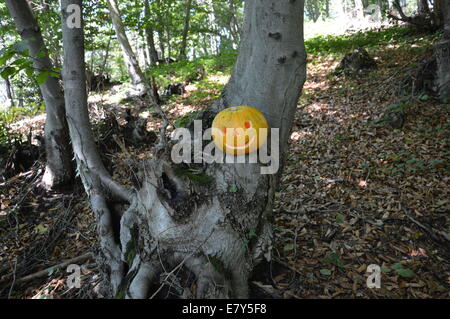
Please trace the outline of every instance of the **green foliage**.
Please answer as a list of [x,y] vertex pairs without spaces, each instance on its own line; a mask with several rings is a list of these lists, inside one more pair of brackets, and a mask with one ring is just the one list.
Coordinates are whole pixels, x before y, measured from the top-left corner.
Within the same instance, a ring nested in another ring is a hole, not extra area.
[[198,112],[191,112],[182,117],[177,119],[174,123],[174,126],[175,128],[186,127],[187,124],[196,118]]
[[25,70],[27,74],[33,74],[32,61],[28,57],[28,50],[27,48],[28,40],[23,40],[12,44],[0,50],[0,76],[5,79],[14,77],[17,74],[22,70]]
[[22,135],[12,132],[10,128],[10,124],[16,121],[21,118],[35,116],[35,115],[44,111],[44,106],[42,103],[36,104],[31,103],[28,108],[20,107],[11,107],[5,110],[0,110],[0,146],[7,146],[12,144],[13,142],[22,140]]
[[159,87],[164,87],[172,83],[188,81],[194,81],[204,69],[205,74],[226,74],[230,73],[237,57],[237,51],[231,50],[216,56],[201,58],[196,59],[192,61],[181,61],[168,64],[163,64],[152,67],[147,75],[154,76]]
[[199,184],[209,184],[213,181],[213,177],[212,177],[201,171],[193,169],[177,168],[175,171],[175,175],[179,177],[189,178],[188,179]]
[[232,185],[229,189],[229,192],[232,193],[236,193],[238,190],[236,185]]
[[413,41],[418,39],[412,37],[413,28],[399,27],[392,27],[381,31],[361,31],[351,34],[335,36],[337,35],[319,36],[305,41],[307,53],[314,55],[325,54],[344,54],[359,47],[373,47],[382,44]]
[[0,149],[3,147],[7,148],[15,141],[21,141],[21,136],[18,134],[13,133],[10,128],[6,123],[1,120],[0,121]]
[[345,263],[340,259],[340,255],[336,253],[333,252],[326,255],[324,259],[321,261],[332,264],[340,268],[344,268],[345,267]]
[[339,223],[343,223],[345,220],[345,216],[341,215],[343,214],[338,214],[336,217],[336,222]]
[[[16,90],[16,94],[22,98],[26,103],[28,105],[34,105],[39,104],[40,98],[40,93],[38,89],[38,85],[45,83],[49,77],[60,78],[59,69],[49,70],[36,70],[33,66],[33,59],[29,57],[28,45],[28,41],[33,41],[33,37],[29,39],[16,42],[9,45],[0,50],[0,76],[5,79],[9,79]],[[35,114],[36,107],[32,107],[19,110],[21,113],[25,113],[26,116]],[[42,51],[37,54],[38,58],[46,55],[46,51]],[[15,114],[17,110],[13,110]]]
[[396,263],[390,266],[383,266],[381,269],[382,272],[388,273],[392,271],[396,273],[398,275],[404,278],[410,278],[414,276],[415,275],[414,271],[408,268],[404,268],[402,264],[400,263]]
[[320,273],[325,276],[330,276],[332,273],[330,269],[329,269],[324,268],[320,270]]
[[8,125],[6,125],[6,123],[1,120],[0,121],[0,149],[2,146],[6,146],[5,147],[11,144],[14,139],[13,134],[12,134]]

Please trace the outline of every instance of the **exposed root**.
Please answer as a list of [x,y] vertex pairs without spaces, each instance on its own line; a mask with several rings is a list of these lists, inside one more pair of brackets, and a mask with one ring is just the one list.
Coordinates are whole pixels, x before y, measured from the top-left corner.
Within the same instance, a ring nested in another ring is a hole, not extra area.
[[207,298],[211,299],[216,298],[227,298],[232,290],[230,282],[226,279],[224,274],[220,274],[219,272],[215,270],[212,264],[203,256],[198,256],[200,257],[191,258],[186,261],[186,265],[195,275],[197,279],[197,288],[196,297],[200,299]]
[[[270,250],[271,230],[265,216],[266,208],[270,203],[263,200],[270,180],[262,176],[258,182],[229,195],[227,184],[241,185],[241,180],[246,180],[246,174],[253,174],[254,167],[238,167],[231,165],[220,169],[214,174],[216,181],[206,186],[199,185],[187,179],[179,177],[168,163],[159,158],[146,164],[141,188],[120,220],[120,246],[114,242],[113,234],[105,229],[111,229],[107,215],[99,214],[104,219],[100,224],[106,227],[100,229],[102,250],[107,252],[107,263],[110,269],[112,291],[115,298],[146,298],[157,295],[162,286],[155,292],[151,291],[157,282],[157,278],[162,275],[163,283],[180,281],[182,267],[195,277],[196,286],[195,293],[196,298],[247,298],[249,293],[248,280],[251,270],[257,261]],[[106,211],[106,204],[98,198],[97,211]]]
[[158,264],[152,263],[143,263],[139,268],[137,273],[133,280],[132,280],[127,292],[126,299],[144,299],[148,297],[152,283],[160,272],[162,268]]

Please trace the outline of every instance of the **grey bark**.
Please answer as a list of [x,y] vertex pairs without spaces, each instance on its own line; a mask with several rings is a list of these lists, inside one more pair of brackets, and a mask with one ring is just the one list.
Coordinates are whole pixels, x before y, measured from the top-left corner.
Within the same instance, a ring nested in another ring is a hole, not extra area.
[[403,7],[399,0],[394,0],[393,3],[393,7],[396,9],[400,16],[403,21],[411,22],[411,18],[407,16],[406,15],[403,10]]
[[120,259],[120,248],[114,237],[112,226],[113,215],[107,203],[108,198],[113,196],[119,201],[128,201],[131,196],[131,192],[114,182],[101,161],[96,145],[94,141],[90,124],[87,103],[84,44],[84,37],[83,28],[70,28],[67,24],[67,20],[71,12],[67,13],[67,6],[73,4],[82,7],[82,0],[61,0],[63,45],[64,49],[63,77],[64,81],[64,95],[67,107],[67,115],[69,130],[78,170],[87,194],[89,195],[91,206],[97,218],[98,232],[100,236],[100,245],[104,258],[108,259],[108,271],[110,275],[110,282],[113,292],[117,289],[122,278],[124,266]]
[[[248,280],[255,265],[265,257],[270,258],[272,234],[271,217],[273,200],[279,174],[262,175],[260,163],[205,165],[204,173],[212,178],[208,184],[197,183],[174,173],[178,168],[169,157],[169,149],[163,138],[152,160],[139,163],[140,171],[136,177],[136,191],[127,190],[113,181],[101,162],[93,141],[88,118],[84,77],[83,30],[66,28],[64,11],[69,3],[81,4],[81,0],[62,0],[63,22],[65,93],[72,144],[82,180],[98,219],[101,252],[100,264],[105,271],[105,296],[121,298],[147,298],[154,295],[149,290],[152,283],[157,284],[161,274],[166,278],[174,275],[182,267],[190,271],[197,280],[197,298],[231,297],[248,298]],[[206,129],[215,114],[226,106],[249,105],[257,108],[265,114],[272,128],[280,128],[280,154],[285,151],[298,100],[305,78],[306,55],[303,40],[303,1],[281,0],[246,1],[244,30],[241,47],[231,79],[220,99],[200,116]],[[114,204],[118,202],[126,203],[119,221],[115,224],[119,230],[114,232]],[[234,186],[238,191],[230,192],[230,186]]]
[[[65,108],[64,99],[61,86],[57,78],[49,76],[45,82],[39,85],[46,107],[45,137],[44,135],[47,162],[43,182],[44,186],[48,188],[58,188],[69,185],[73,179],[72,156],[65,115]],[[44,72],[53,71],[53,67],[42,37],[39,26],[26,0],[6,0],[6,4],[10,13],[14,20],[17,29],[22,39],[27,40],[30,57],[33,59],[33,67],[40,72]],[[43,56],[37,57],[40,52],[46,53]]]
[[172,58],[172,54],[171,39],[171,33],[169,27],[167,27],[165,31],[166,31],[166,35],[167,53],[167,58],[170,59]]
[[122,24],[120,13],[116,0],[107,0],[107,2],[111,18],[116,34],[119,43],[122,49],[123,56],[125,61],[130,78],[133,85],[138,93],[141,94],[148,93],[150,98],[151,102],[157,104],[157,97],[154,96],[153,91],[150,87],[145,78],[144,74],[141,69],[139,65],[138,60],[133,50],[127,37],[123,23]]
[[[195,184],[177,176],[170,160],[162,157],[144,164],[145,170],[141,177],[141,187],[138,191],[136,207],[130,206],[121,219],[121,247],[129,247],[122,251],[122,259],[128,263],[129,271],[119,290],[119,296],[130,298],[149,298],[149,282],[154,282],[163,267],[166,273],[183,265],[197,277],[197,298],[226,297],[248,298],[248,280],[254,266],[264,257],[269,258],[272,236],[270,223],[273,199],[279,175],[260,175],[260,164],[229,164],[207,166],[204,173],[215,178],[209,185]],[[226,107],[236,105],[248,105],[256,107],[264,113],[272,128],[280,128],[280,154],[285,151],[298,100],[305,78],[305,52],[303,40],[303,1],[282,0],[277,2],[263,0],[259,1],[247,1],[245,9],[246,15],[241,47],[232,76],[219,101],[202,114],[203,124],[208,123],[217,112]],[[229,192],[230,185],[235,185],[238,190],[235,194]],[[248,237],[253,230],[257,236]]]
[[6,95],[9,101],[9,105],[10,107],[14,107],[15,103],[14,102],[13,93],[13,89],[10,81],[9,78],[6,78],[5,81]]
[[[6,95],[6,99],[9,100],[9,107],[13,107],[15,105],[14,100],[14,92],[10,79],[7,77],[8,78],[4,79]],[[0,39],[4,44],[5,42],[5,41],[2,35],[0,35]],[[0,20],[0,27],[4,27],[3,26]],[[4,101],[0,100],[0,103]]]
[[444,20],[444,35],[443,39],[439,43],[435,45],[434,49],[434,53],[436,58],[437,66],[437,73],[436,82],[439,96],[442,100],[446,102],[450,102],[450,5],[449,1],[442,1],[442,5]]
[[235,44],[238,44],[240,40],[240,31],[241,27],[238,20],[236,16],[237,12],[235,2],[234,4],[235,0],[229,0],[229,9],[228,24],[228,28],[231,35],[232,39]]
[[184,20],[184,26],[182,35],[182,39],[179,56],[179,60],[183,60],[186,59],[186,51],[187,41],[190,23],[191,13],[190,13],[192,6],[192,0],[186,0],[186,10]]
[[432,15],[436,26],[444,26],[444,16],[443,11],[445,8],[445,1],[448,1],[446,0],[435,0],[433,6],[433,10]]
[[165,47],[165,43],[164,30],[159,30],[157,31],[158,35],[158,41],[161,54],[160,58],[163,60],[166,58]]
[[[147,42],[148,49],[148,53],[151,65],[156,65],[158,61],[158,55],[155,44],[154,37],[154,32],[153,28],[149,25],[147,25],[145,29],[145,33]],[[145,12],[144,14],[146,18],[146,21],[148,24],[151,18],[150,13],[149,3],[148,0],[145,0]]]
[[430,14],[430,8],[429,10],[428,0],[417,0],[417,9],[418,15],[426,15]]
[[450,4],[448,0],[442,0],[441,2],[440,0],[444,24],[444,38],[446,39],[450,39]]
[[106,68],[107,63],[108,61],[110,50],[111,38],[109,38],[107,44],[104,54],[104,55],[101,67],[99,73],[99,75],[100,77],[104,75]]

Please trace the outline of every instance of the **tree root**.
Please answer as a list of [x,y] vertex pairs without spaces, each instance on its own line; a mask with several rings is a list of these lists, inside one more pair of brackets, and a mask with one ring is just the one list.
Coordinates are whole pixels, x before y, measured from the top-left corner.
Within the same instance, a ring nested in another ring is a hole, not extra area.
[[[196,298],[247,298],[249,292],[248,279],[253,266],[265,255],[270,254],[271,230],[265,217],[267,204],[262,199],[265,195],[269,180],[262,177],[260,182],[248,187],[249,191],[230,195],[223,185],[238,184],[227,179],[244,179],[245,174],[252,174],[252,169],[242,167],[237,174],[221,170],[215,175],[217,180],[208,186],[196,185],[174,174],[173,167],[161,159],[152,161],[146,165],[143,176],[142,186],[135,198],[120,219],[120,241],[116,244],[112,231],[110,214],[105,214],[107,207],[102,198],[91,198],[95,211],[100,212],[99,231],[101,238],[101,247],[106,259],[103,264],[108,264],[112,294],[118,298],[148,298],[159,277],[163,274],[163,283],[180,276],[182,267],[195,277],[196,286],[195,293]],[[188,203],[196,198],[203,198],[194,204]],[[254,234],[256,240],[251,240],[250,233]],[[229,166],[229,170],[236,170],[236,166]],[[188,215],[179,216],[181,210]],[[150,296],[156,296],[161,288]],[[217,191],[218,186],[224,190]]]

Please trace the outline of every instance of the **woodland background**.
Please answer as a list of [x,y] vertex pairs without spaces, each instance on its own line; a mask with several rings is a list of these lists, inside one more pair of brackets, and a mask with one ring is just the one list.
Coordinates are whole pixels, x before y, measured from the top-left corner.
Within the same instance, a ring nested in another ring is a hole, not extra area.
[[[285,166],[275,198],[274,217],[275,246],[272,263],[261,268],[251,280],[251,296],[269,298],[449,298],[450,279],[449,260],[449,141],[450,135],[449,104],[434,91],[428,74],[433,48],[443,37],[443,22],[436,10],[436,1],[306,0],[305,5],[305,43],[307,54],[307,78],[296,112]],[[41,183],[46,164],[44,141],[45,105],[39,85],[61,72],[63,58],[60,1],[28,1],[38,22],[54,68],[50,71],[35,72],[25,43],[20,37],[4,2],[0,1],[0,237],[0,297],[5,298],[97,298],[95,287],[101,276],[91,253],[98,245],[96,222],[79,178],[68,188],[48,191]],[[123,28],[144,76],[151,84],[163,110],[175,128],[184,126],[202,110],[218,99],[230,76],[238,51],[244,16],[244,0],[125,0],[117,3]],[[127,159],[149,159],[163,121],[157,109],[135,95],[132,76],[127,68],[127,56],[117,38],[106,1],[84,1],[86,60],[89,112],[95,140],[107,168],[114,171],[114,179],[125,182],[134,172]],[[196,289],[190,281],[180,282],[161,279],[158,298],[178,297]],[[68,289],[64,260],[72,259],[82,265],[82,289]],[[382,288],[366,288],[367,268],[371,263],[382,266]],[[363,53],[351,56],[359,48]]]

